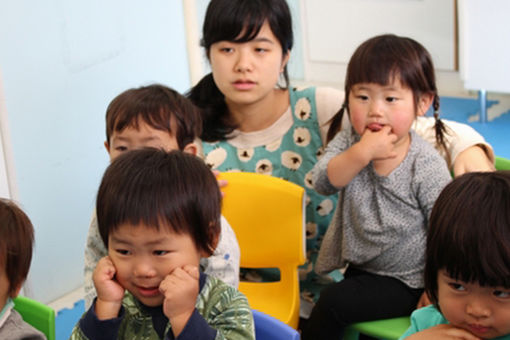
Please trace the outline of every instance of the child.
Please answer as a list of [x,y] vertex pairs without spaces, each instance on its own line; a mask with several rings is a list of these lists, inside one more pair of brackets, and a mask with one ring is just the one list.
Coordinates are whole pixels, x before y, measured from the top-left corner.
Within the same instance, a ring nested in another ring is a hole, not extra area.
[[[345,85],[345,104],[353,129],[342,130],[329,142],[324,155],[314,167],[314,186],[319,192],[327,194],[338,192],[339,198],[335,216],[321,246],[316,269],[325,272],[349,265],[344,275],[345,279],[324,289],[310,317],[302,339],[340,339],[345,326],[351,323],[407,315],[415,308],[423,290],[423,274],[426,227],[429,215],[435,200],[444,186],[450,181],[451,177],[445,162],[434,148],[410,129],[416,117],[425,115],[432,102],[437,113],[438,100],[432,59],[424,47],[412,39],[390,35],[383,35],[369,39],[357,48],[348,64]],[[343,115],[343,108],[337,115]],[[442,136],[438,127],[438,137]]]
[[34,238],[34,232],[33,227],[29,219],[25,213],[11,201],[4,199],[0,199],[0,339],[18,340],[25,339],[41,340],[46,338],[42,333],[25,322],[17,311],[13,309],[14,304],[12,299],[18,295],[23,283],[27,277],[31,261]]
[[[319,242],[329,225],[336,202],[336,195],[321,195],[314,191],[310,172],[322,153],[330,120],[339,110],[343,101],[343,93],[332,88],[314,87],[297,89],[290,86],[287,75],[287,64],[293,44],[292,21],[286,0],[211,0],[204,19],[202,44],[210,62],[212,73],[204,77],[187,95],[202,110],[204,126],[201,137],[206,164],[221,171],[235,170],[262,173],[286,179],[305,188],[309,199],[306,207],[308,263],[300,271],[302,295],[308,302],[310,297],[316,298],[324,281],[312,273],[311,266],[319,247]],[[477,169],[491,169],[493,159],[492,150],[475,131],[466,125],[449,122],[448,126],[453,132],[446,138],[456,173]],[[433,118],[420,117],[417,121],[417,132],[434,142]],[[342,128],[348,129],[350,125],[346,118]],[[484,146],[487,154],[481,148],[475,145]],[[306,311],[302,310],[302,316],[307,316]]]
[[161,149],[147,148],[128,152],[117,157],[105,171],[97,196],[96,209],[99,232],[108,252],[98,263],[93,275],[97,296],[93,304],[75,327],[70,339],[255,339],[252,312],[244,295],[215,277],[199,272],[199,260],[212,254],[219,239],[220,225],[221,193],[214,176],[201,159],[179,151],[167,152]]
[[[109,154],[111,161],[126,151],[143,147],[151,147],[162,148],[168,151],[176,149],[195,155],[197,149],[193,141],[201,132],[201,118],[195,107],[184,97],[175,91],[163,85],[156,84],[127,90],[116,97],[108,107],[106,115],[106,136],[105,147]],[[201,260],[201,264],[207,274],[218,277],[234,287],[238,287],[240,252],[236,237],[228,222],[222,217],[221,223],[222,229],[218,246],[212,256]],[[92,280],[92,274],[100,258],[106,256],[107,252],[99,235],[96,218],[94,214],[89,229],[85,254],[85,296],[86,306],[89,307],[96,294]]]
[[490,173],[470,173],[457,178],[444,188],[437,200],[431,214],[427,239],[425,274],[425,289],[434,305],[417,310],[411,316],[411,326],[400,339],[510,339],[510,171],[499,171]]

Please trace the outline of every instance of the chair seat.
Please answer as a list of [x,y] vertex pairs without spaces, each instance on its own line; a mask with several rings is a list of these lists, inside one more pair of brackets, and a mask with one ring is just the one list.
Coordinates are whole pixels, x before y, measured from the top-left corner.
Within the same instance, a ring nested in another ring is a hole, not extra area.
[[288,288],[291,286],[277,282],[240,282],[239,289],[247,298],[251,308],[262,311],[271,316],[296,329],[299,321],[299,293]]
[[[398,340],[402,335],[410,326],[410,318],[411,317],[407,316],[402,317],[362,322],[356,323],[350,326],[349,329],[367,335],[381,339],[392,340]],[[358,339],[351,335],[348,339]],[[352,335],[352,332],[347,333]]]

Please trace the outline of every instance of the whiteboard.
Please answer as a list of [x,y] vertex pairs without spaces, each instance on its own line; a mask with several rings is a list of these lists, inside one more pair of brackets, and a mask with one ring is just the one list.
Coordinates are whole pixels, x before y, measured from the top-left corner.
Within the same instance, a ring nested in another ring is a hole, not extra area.
[[410,37],[418,41],[428,49],[432,56],[436,69],[453,71],[457,68],[456,57],[455,16],[455,0],[302,0],[302,18],[304,29],[305,51],[305,80],[326,81],[343,81],[343,75],[347,64],[356,47],[369,38],[379,34],[390,33]]
[[484,89],[488,91],[510,93],[510,46],[508,42],[510,35],[510,25],[508,19],[510,11],[510,0],[493,0],[489,1],[471,0],[459,0],[459,32],[460,54],[460,70],[466,89],[477,90]]

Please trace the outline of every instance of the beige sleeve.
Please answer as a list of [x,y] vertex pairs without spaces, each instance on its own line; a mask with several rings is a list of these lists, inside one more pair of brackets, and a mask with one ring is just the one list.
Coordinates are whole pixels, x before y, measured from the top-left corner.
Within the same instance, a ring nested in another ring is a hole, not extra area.
[[[453,165],[457,156],[463,151],[473,146],[480,146],[486,153],[488,158],[492,161],[494,161],[494,153],[492,148],[478,132],[468,125],[454,121],[442,119],[449,132],[445,137],[446,137],[447,148]],[[435,125],[435,121],[434,117],[418,117],[415,121],[412,127],[420,136],[430,143],[435,146],[436,144],[434,125]],[[443,157],[445,157],[444,152],[439,151]]]

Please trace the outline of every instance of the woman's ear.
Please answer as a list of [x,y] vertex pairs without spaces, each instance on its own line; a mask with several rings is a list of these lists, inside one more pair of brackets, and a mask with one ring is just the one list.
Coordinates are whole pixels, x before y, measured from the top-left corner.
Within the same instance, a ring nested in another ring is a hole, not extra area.
[[283,54],[282,61],[280,71],[280,73],[284,72],[284,70],[290,58],[291,51],[289,49],[284,56]]
[[432,103],[434,98],[434,94],[430,93],[425,93],[420,96],[418,103],[417,112],[417,116],[423,116],[426,114],[430,107]]

